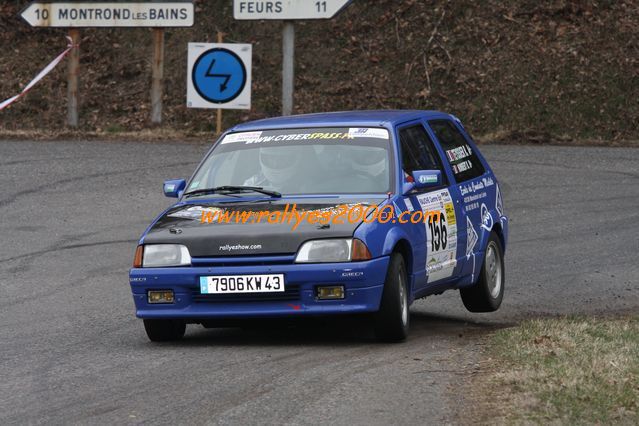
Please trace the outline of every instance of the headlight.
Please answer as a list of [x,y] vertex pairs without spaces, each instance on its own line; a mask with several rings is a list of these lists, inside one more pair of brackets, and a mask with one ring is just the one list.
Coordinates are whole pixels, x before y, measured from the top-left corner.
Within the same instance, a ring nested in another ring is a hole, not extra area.
[[144,250],[142,266],[145,267],[159,267],[178,266],[191,265],[191,257],[187,247],[183,245],[171,244],[152,244],[150,245],[145,245]]
[[341,240],[318,240],[305,242],[299,250],[295,259],[295,263],[316,263],[339,262],[351,262],[351,248],[353,245],[353,240],[349,238]]

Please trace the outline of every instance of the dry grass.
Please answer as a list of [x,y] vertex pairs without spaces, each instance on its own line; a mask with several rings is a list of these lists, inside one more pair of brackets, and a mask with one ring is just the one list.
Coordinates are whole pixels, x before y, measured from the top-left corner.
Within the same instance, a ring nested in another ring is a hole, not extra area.
[[466,419],[470,422],[517,424],[523,423],[544,424],[639,424],[639,317],[617,319],[569,318],[530,320],[516,327],[499,331],[493,335],[486,354],[489,358],[483,365],[494,366],[480,374],[473,385],[473,396],[483,408],[478,418]]

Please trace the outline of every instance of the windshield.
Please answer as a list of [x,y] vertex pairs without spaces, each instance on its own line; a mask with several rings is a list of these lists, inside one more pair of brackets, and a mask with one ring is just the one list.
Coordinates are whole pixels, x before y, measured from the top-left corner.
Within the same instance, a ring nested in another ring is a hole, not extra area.
[[315,128],[311,129],[293,129],[235,133],[227,135],[210,154],[196,173],[187,191],[225,186],[254,186],[286,194],[337,194],[360,193],[388,193],[391,187],[392,165],[388,130],[379,128]]

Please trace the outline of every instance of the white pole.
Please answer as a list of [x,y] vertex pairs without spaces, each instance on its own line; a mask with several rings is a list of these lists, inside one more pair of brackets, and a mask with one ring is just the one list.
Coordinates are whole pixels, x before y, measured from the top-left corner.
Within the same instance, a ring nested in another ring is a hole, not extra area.
[[282,115],[287,116],[292,114],[293,110],[294,82],[294,54],[295,36],[294,25],[292,21],[285,21],[283,28],[283,65],[282,96]]

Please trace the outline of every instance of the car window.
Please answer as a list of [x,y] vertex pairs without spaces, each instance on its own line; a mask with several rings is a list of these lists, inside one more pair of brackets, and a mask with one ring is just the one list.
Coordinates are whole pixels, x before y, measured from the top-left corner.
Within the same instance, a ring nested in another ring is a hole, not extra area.
[[287,194],[315,194],[388,193],[392,187],[393,165],[390,148],[390,135],[388,130],[380,128],[310,128],[306,129],[279,129],[228,134],[213,150],[199,168],[189,185],[188,191],[223,186],[257,186]]
[[457,182],[463,182],[480,176],[485,172],[484,168],[476,154],[467,142],[465,138],[452,122],[448,120],[434,120],[428,122],[439,141],[441,146],[445,152],[446,158],[450,165]]
[[402,155],[403,171],[409,175],[416,170],[441,170],[443,182],[446,180],[441,161],[428,134],[422,125],[416,125],[400,129],[399,133]]

